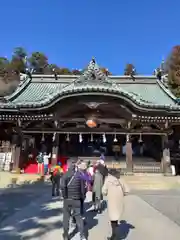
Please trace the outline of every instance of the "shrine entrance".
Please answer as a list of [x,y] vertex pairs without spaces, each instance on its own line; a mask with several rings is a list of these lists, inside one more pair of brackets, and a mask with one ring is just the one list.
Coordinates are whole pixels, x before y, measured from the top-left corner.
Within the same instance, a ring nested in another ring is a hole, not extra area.
[[[117,163],[125,162],[125,167],[127,172],[133,172],[136,164],[140,162],[140,166],[146,165],[149,158],[153,163],[158,163],[159,169],[162,158],[162,136],[167,136],[168,132],[156,124],[148,121],[144,122],[137,118],[141,113],[136,110],[133,105],[121,98],[112,97],[111,95],[93,94],[87,94],[75,95],[67,97],[58,101],[45,110],[42,115],[42,119],[30,119],[17,128],[17,126],[11,129],[12,143],[16,141],[16,149],[19,155],[14,161],[14,166],[19,166],[22,168],[33,160],[34,165],[39,152],[51,154],[50,163],[54,164],[62,157],[92,157],[99,156],[103,153],[108,161],[108,159]],[[19,135],[16,129],[19,129]]]
[[83,94],[76,96],[69,96],[53,105],[47,110],[52,113],[54,121],[38,121],[29,122],[28,126],[22,130],[23,134],[35,138],[36,152],[42,152],[51,153],[54,158],[51,158],[51,162],[56,162],[61,156],[70,158],[75,157],[90,157],[88,158],[97,157],[104,153],[106,159],[118,163],[124,162],[126,170],[133,173],[133,165],[139,164],[142,166],[150,162],[154,164],[158,163],[159,169],[162,158],[162,135],[166,134],[155,124],[149,122],[143,123],[136,119],[137,113],[133,106],[122,99],[112,98],[111,96]]

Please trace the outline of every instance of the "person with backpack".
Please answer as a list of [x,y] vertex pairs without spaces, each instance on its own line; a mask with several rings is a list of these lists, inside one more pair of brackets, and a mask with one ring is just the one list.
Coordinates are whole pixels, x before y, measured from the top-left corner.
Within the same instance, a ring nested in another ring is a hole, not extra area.
[[50,179],[52,183],[52,197],[53,195],[54,197],[56,192],[56,196],[61,196],[60,195],[60,180],[62,176],[63,172],[61,166],[57,165],[55,165],[55,166],[51,168],[51,173],[50,171],[51,176]]
[[40,152],[37,157],[37,166],[38,170],[37,168],[38,175],[39,173],[42,177],[43,173],[43,154],[44,153]]
[[78,228],[80,235],[81,240],[86,240],[85,234],[84,231],[84,224],[83,219],[81,213],[81,201],[83,198],[84,200],[86,195],[85,182],[82,178],[81,174],[77,169],[75,164],[72,164],[69,168],[68,170],[63,176],[61,180],[61,187],[63,199],[63,238],[64,240],[68,240],[70,239],[68,235],[69,227],[69,222],[71,217],[74,218]]

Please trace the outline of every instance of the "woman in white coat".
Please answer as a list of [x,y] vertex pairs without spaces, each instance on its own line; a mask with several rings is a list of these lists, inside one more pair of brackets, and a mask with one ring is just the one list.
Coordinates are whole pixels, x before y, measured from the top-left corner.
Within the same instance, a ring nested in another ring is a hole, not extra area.
[[117,173],[114,170],[109,173],[107,173],[104,184],[102,190],[103,195],[106,196],[107,196],[107,206],[109,218],[111,222],[112,234],[112,236],[108,239],[111,240],[117,240],[118,238],[118,223],[122,216],[124,205],[124,197],[129,191],[127,187],[124,182],[116,177]]

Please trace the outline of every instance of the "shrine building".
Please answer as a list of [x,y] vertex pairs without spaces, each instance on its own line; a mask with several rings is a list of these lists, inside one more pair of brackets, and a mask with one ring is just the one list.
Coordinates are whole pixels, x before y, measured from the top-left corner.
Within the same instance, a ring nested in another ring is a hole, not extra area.
[[22,168],[28,165],[29,158],[35,158],[40,151],[52,154],[51,162],[56,162],[58,158],[62,156],[71,157],[92,158],[97,155],[103,153],[108,161],[112,161],[123,166],[124,170],[129,173],[145,171],[163,172],[165,174],[171,172],[171,167],[172,161],[176,161],[177,148],[179,148],[180,124],[180,105],[178,105],[178,100],[170,91],[167,86],[165,81],[168,76],[162,76],[161,80],[154,76],[142,76],[138,75],[132,76],[109,76],[103,73],[94,59],[93,59],[81,75],[38,75],[32,74],[32,76],[26,75],[21,76],[20,84],[12,94],[1,98],[0,109],[0,121],[1,129],[0,140],[1,142],[0,153],[12,152],[12,169]]

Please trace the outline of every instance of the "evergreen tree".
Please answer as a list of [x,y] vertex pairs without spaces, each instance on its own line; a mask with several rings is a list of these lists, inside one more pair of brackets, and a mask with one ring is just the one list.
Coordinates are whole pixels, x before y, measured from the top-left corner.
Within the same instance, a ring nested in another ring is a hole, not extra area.
[[45,54],[44,54],[40,52],[33,52],[29,59],[28,60],[31,68],[35,70],[33,71],[37,74],[44,74],[49,65],[48,63],[48,59]]
[[25,60],[27,56],[27,53],[25,49],[21,47],[17,47],[16,49],[15,47],[13,54],[12,59],[10,63],[12,65],[12,69],[13,69],[19,73],[25,73],[26,69],[26,62]]

